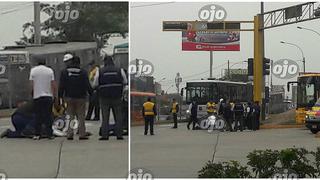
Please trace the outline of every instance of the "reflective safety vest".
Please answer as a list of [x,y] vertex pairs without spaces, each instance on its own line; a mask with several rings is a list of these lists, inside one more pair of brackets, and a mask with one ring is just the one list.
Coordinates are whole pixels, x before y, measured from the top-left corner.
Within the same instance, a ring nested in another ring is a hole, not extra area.
[[151,116],[155,115],[154,110],[154,106],[156,105],[152,102],[148,102],[150,101],[146,102],[143,104],[144,110],[144,115],[146,116],[147,115],[151,115]]
[[96,67],[92,69],[89,73],[89,77],[88,77],[90,82],[92,82],[93,81],[96,74],[99,69],[100,68]]
[[208,102],[207,105],[207,112],[210,113],[214,113],[216,111],[216,107],[215,103],[212,103]]
[[108,98],[119,98],[122,96],[123,88],[122,80],[121,69],[114,66],[108,66],[101,68],[99,71],[99,88],[98,86],[99,94],[100,96]]
[[178,103],[176,102],[174,103],[172,103],[172,111],[171,109],[172,113],[177,113],[177,107]]

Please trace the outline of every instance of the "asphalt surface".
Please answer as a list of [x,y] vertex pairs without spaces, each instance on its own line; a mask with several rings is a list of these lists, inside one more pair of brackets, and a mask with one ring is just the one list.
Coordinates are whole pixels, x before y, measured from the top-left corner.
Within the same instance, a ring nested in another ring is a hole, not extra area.
[[[128,169],[128,139],[127,135],[123,141],[116,140],[116,137],[111,136],[109,141],[99,141],[98,130],[101,122],[91,121],[86,121],[87,130],[93,133],[89,140],[79,141],[77,135],[72,142],[63,137],[54,138],[54,140],[42,139],[38,141],[35,141],[31,139],[0,139],[0,173],[5,172],[9,178],[21,178],[25,177],[30,178],[50,178],[59,177],[72,178],[99,177],[108,178],[127,177]],[[11,127],[9,118],[0,118],[0,132]]]
[[[144,130],[142,126],[131,127],[131,169],[138,168],[144,168],[152,172],[153,176],[157,178],[180,178],[197,177],[199,170],[204,166],[207,161],[212,159],[214,147],[217,141],[218,132],[209,132],[205,130],[187,130],[185,123],[181,123],[178,129],[171,129],[171,125],[155,125],[155,136],[143,136]],[[317,138],[309,131],[304,128],[292,128],[288,129],[265,129],[257,131],[229,132],[220,132],[215,161],[223,161],[236,160],[245,166],[247,162],[246,157],[248,153],[256,149],[282,149],[295,146],[298,147],[304,147],[310,150],[315,150],[319,143],[319,138]]]

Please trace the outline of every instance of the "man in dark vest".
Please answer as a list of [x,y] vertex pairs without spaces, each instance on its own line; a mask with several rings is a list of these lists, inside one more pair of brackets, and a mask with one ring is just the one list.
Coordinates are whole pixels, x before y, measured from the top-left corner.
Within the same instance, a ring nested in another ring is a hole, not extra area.
[[240,123],[240,131],[243,131],[243,122],[244,108],[243,103],[242,105],[238,99],[235,104],[233,109],[235,116],[235,122],[234,131],[237,131],[238,129],[238,123]]
[[127,80],[125,72],[120,68],[116,67],[111,56],[106,56],[104,59],[104,67],[100,69],[98,74],[97,72],[97,78],[94,83],[98,86],[98,93],[103,119],[101,127],[101,137],[99,140],[109,140],[109,128],[110,109],[113,109],[114,114],[115,126],[115,133],[118,140],[123,140],[123,135],[122,114],[121,109],[122,111],[122,103],[123,89],[125,84],[127,84]]
[[[93,90],[90,85],[87,72],[80,67],[80,57],[75,56],[70,59],[64,59],[65,62],[68,62],[66,68],[61,72],[59,86],[59,98],[63,100],[63,104],[65,100],[67,104],[67,114],[70,115],[70,120],[76,119],[79,123],[79,128],[78,126],[79,134],[79,140],[87,140],[85,122],[85,109],[86,99],[88,94],[92,95]],[[71,127],[71,121],[69,121],[69,125],[67,135],[67,140],[73,140],[74,132],[74,127]]]
[[155,106],[155,103],[152,102],[150,96],[145,103],[143,105],[142,114],[144,118],[145,122],[145,128],[144,135],[147,135],[149,126],[150,124],[150,134],[153,135],[154,135],[154,127],[153,129],[154,123],[154,118],[157,114]]
[[247,127],[247,129],[251,130],[253,129],[252,126],[252,122],[253,110],[253,106],[251,102],[248,102],[248,104],[246,108],[246,111],[245,115],[246,119],[246,123],[245,123]]
[[253,114],[253,118],[252,122],[253,122],[252,128],[255,132],[255,130],[259,130],[260,126],[260,114],[261,110],[259,109],[261,109],[259,103],[259,101],[255,101],[254,105],[253,106],[253,110],[254,110]]
[[191,113],[187,127],[189,131],[190,130],[190,126],[191,122],[193,124],[192,129],[193,130],[195,130],[195,126],[198,121],[197,118],[198,105],[196,101],[196,98],[194,98],[192,102],[189,106],[189,112]]
[[233,131],[232,124],[233,113],[232,112],[232,108],[229,100],[227,100],[226,103],[222,103],[223,111],[223,116],[226,122],[227,126],[227,131],[229,130],[231,132]]

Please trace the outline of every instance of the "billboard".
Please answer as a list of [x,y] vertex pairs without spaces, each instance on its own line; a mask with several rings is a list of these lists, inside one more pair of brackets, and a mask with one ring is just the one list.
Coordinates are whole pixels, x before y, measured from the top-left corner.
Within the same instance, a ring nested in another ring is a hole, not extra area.
[[182,34],[182,50],[185,51],[240,51],[240,32],[238,31],[221,31],[217,32],[207,31],[192,31],[188,30],[190,31],[183,31]]

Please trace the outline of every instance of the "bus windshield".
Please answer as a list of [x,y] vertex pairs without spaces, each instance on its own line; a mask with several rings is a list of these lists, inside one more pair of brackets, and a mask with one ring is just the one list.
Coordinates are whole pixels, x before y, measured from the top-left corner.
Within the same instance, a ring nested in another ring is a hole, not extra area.
[[214,83],[206,84],[202,83],[196,84],[198,83],[188,83],[186,92],[186,99],[187,103],[190,103],[195,98],[198,103],[201,104],[206,104],[211,98],[213,101],[217,101],[218,96],[217,98],[218,93],[216,84]]
[[298,99],[297,106],[300,107],[310,107],[314,106],[319,97],[320,93],[319,92],[319,86],[317,86],[317,83],[319,79],[319,77],[315,77],[309,76],[311,77],[303,77],[299,79],[298,94],[297,101]]

